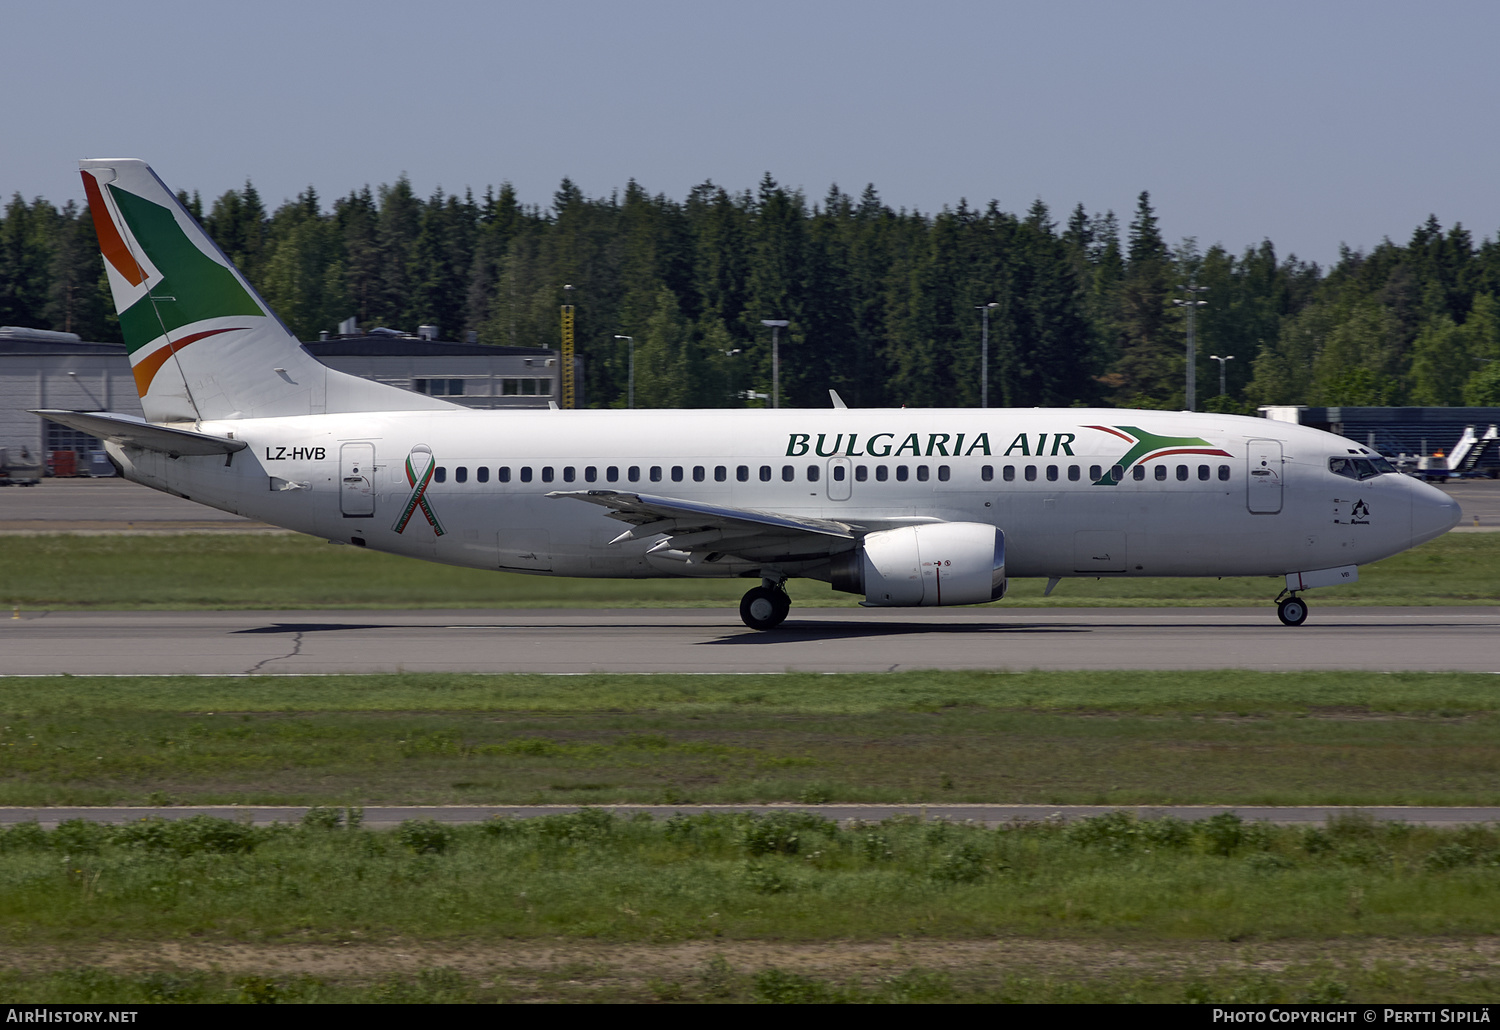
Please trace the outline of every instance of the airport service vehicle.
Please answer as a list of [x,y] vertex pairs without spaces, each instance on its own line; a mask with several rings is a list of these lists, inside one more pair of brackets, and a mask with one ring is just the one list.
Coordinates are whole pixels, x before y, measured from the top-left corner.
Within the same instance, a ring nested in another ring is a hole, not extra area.
[[461,566],[576,577],[740,577],[754,581],[739,609],[748,627],[771,630],[788,615],[787,579],[818,578],[877,607],[975,604],[1001,599],[1010,576],[1049,578],[1048,591],[1068,577],[1191,576],[1285,576],[1277,601],[1281,621],[1296,626],[1307,618],[1304,589],[1356,581],[1358,567],[1439,536],[1459,521],[1460,508],[1440,491],[1395,472],[1384,458],[1346,439],[1292,424],[1229,415],[1110,409],[849,409],[836,400],[828,410],[480,411],[329,370],[307,352],[146,164],[133,158],[81,161],[82,174],[146,420],[105,412],[41,411],[42,416],[100,437],[125,478],[204,504],[338,542]]

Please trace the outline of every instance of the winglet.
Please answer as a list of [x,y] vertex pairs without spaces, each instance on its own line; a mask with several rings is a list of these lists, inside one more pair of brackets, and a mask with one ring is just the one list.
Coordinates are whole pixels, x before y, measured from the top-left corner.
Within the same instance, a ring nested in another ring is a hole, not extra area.
[[847,409],[847,406],[835,389],[831,388],[828,390],[834,409]]

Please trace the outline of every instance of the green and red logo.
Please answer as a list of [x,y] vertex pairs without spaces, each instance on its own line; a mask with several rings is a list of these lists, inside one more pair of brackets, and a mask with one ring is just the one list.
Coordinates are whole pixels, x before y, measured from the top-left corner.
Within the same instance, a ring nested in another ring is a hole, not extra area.
[[1092,485],[1103,486],[1117,486],[1132,465],[1176,454],[1193,454],[1226,457],[1233,457],[1229,452],[1212,446],[1208,441],[1195,437],[1171,437],[1159,436],[1133,426],[1109,427],[1096,425],[1084,427],[1108,433],[1125,441],[1132,446]]

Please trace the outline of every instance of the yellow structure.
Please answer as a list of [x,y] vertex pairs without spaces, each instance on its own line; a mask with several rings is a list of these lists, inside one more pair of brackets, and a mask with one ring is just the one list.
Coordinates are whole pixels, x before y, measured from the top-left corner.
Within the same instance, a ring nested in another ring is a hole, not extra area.
[[560,406],[564,409],[572,409],[575,405],[574,347],[574,305],[564,304],[561,309],[561,393]]

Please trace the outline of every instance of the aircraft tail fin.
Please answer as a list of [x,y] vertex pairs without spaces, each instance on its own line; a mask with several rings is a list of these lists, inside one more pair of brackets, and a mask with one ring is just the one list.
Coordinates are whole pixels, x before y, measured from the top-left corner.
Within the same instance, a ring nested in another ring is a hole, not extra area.
[[145,162],[137,159],[85,159],[79,166],[136,383],[147,419],[154,423],[363,411],[450,408],[450,403],[344,374],[323,366],[307,351]]

